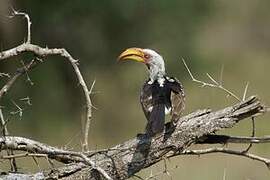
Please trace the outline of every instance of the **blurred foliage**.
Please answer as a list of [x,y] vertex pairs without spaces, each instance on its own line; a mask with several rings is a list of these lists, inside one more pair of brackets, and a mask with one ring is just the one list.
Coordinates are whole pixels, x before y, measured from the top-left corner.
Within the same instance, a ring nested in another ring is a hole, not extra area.
[[[32,22],[32,42],[45,47],[64,47],[76,58],[80,60],[80,67],[89,85],[96,79],[95,93],[92,97],[95,106],[94,115],[90,130],[91,134],[89,141],[92,149],[108,147],[126,140],[143,131],[145,122],[138,98],[141,85],[147,77],[146,69],[139,63],[131,63],[117,64],[116,59],[122,50],[129,47],[145,47],[154,49],[164,56],[168,73],[178,78],[183,82],[187,96],[187,108],[185,114],[199,108],[210,108],[217,109],[236,102],[231,98],[227,98],[225,94],[216,89],[202,88],[192,82],[181,61],[184,58],[197,78],[207,81],[206,72],[219,79],[221,67],[224,66],[223,81],[224,85],[241,97],[246,81],[251,82],[247,95],[258,94],[266,104],[270,104],[269,84],[268,80],[270,63],[270,42],[269,1],[263,0],[230,1],[220,0],[198,1],[194,0],[168,1],[141,0],[125,1],[116,0],[112,1],[82,0],[78,1],[64,0],[52,1],[54,0],[41,1],[33,0],[15,1],[0,0],[0,49],[4,50],[15,46],[23,42],[26,36],[26,27],[25,20],[19,17],[9,18],[11,6],[18,10],[26,12],[30,15]],[[4,107],[5,116],[9,119],[9,129],[13,135],[27,136],[54,145],[63,146],[70,144],[69,148],[80,149],[80,144],[82,117],[84,106],[84,101],[81,90],[70,65],[66,60],[59,57],[49,57],[39,66],[28,74],[35,85],[30,85],[26,77],[21,78],[3,100],[0,105]],[[221,179],[226,168],[227,179],[268,179],[269,175],[264,165],[240,158],[212,155],[201,158],[179,157],[172,160],[171,164],[178,164],[179,168],[173,172],[174,179]],[[30,53],[0,63],[0,72],[15,72],[17,67],[22,65],[20,61],[28,62],[33,57]],[[246,135],[250,133],[250,122],[246,121],[231,130],[221,131],[225,133]],[[257,119],[257,135],[269,134],[268,115]],[[263,153],[267,156],[270,148],[266,144],[254,147],[253,152]],[[11,116],[10,112],[16,111],[15,103],[24,109],[22,119],[16,114]],[[29,106],[20,98],[30,97],[33,105]],[[160,164],[152,169],[157,172],[164,167]],[[6,78],[0,78],[0,86],[6,82]],[[146,176],[151,172],[147,170],[142,172],[142,176]]]

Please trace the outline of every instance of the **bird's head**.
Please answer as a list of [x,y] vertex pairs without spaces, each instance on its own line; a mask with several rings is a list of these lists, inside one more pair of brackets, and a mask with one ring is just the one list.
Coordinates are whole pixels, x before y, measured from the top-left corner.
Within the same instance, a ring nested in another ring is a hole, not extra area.
[[157,79],[157,78],[165,75],[165,67],[163,57],[153,50],[149,49],[135,48],[129,48],[122,52],[118,58],[118,61],[122,61],[131,60],[143,63],[146,65],[149,71],[150,76],[151,80],[153,80]]

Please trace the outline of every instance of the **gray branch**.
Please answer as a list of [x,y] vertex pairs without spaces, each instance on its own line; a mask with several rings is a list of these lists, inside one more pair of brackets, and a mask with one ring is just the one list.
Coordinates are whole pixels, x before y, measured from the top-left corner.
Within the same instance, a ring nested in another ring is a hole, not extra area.
[[[179,119],[176,128],[167,123],[165,132],[154,137],[150,138],[144,135],[140,135],[123,143],[111,148],[94,152],[88,152],[84,153],[88,159],[92,161],[99,167],[105,171],[108,175],[114,179],[125,179],[131,177],[141,170],[154,164],[160,161],[165,157],[169,157],[194,153],[187,150],[191,145],[207,139],[206,136],[223,128],[232,128],[236,123],[245,118],[259,115],[265,112],[265,107],[263,106],[258,98],[253,96],[245,101],[223,109],[218,111],[213,112],[209,109],[196,111]],[[66,179],[103,179],[96,169],[84,162],[83,156],[72,156],[69,151],[64,151],[62,155],[60,154],[61,150],[44,144],[40,144],[34,141],[17,137],[6,137],[6,139],[0,139],[0,146],[2,150],[7,148],[38,153],[43,153],[48,154],[48,157],[53,157],[57,160],[56,156],[64,158],[68,159],[67,164],[53,171],[46,171],[35,174],[27,175],[20,175],[32,179],[39,177],[44,178],[51,178],[55,179],[59,178]],[[19,176],[19,174],[6,174],[1,177],[8,179],[13,176]],[[19,146],[18,140],[20,140],[22,146]],[[51,153],[47,153],[44,149],[51,151]],[[210,151],[216,152],[220,152],[215,149]],[[259,157],[257,160],[265,160]],[[238,154],[233,151],[230,151],[236,155]],[[244,156],[246,157],[255,158],[252,156]],[[17,142],[17,144],[12,144],[12,142]],[[270,161],[266,159],[268,163]]]
[[[73,68],[79,82],[83,90],[85,98],[86,104],[86,113],[84,133],[83,148],[85,151],[88,150],[88,140],[89,130],[92,118],[92,103],[90,97],[90,93],[78,66],[78,60],[75,60],[69,53],[66,49],[62,48],[43,48],[37,45],[32,44],[28,43],[25,43],[18,46],[8,50],[0,52],[0,62],[11,58],[19,55],[25,52],[30,52],[41,58],[43,58],[54,55],[58,55],[63,57],[67,59],[71,64]],[[0,99],[9,89],[15,81],[20,75],[26,73],[24,72],[20,72],[22,73],[17,73],[0,91]],[[31,68],[30,66],[29,69]]]
[[182,152],[181,153],[181,154],[190,155],[200,155],[214,153],[221,153],[234,155],[241,156],[254,160],[259,161],[265,163],[265,164],[269,169],[270,165],[270,159],[264,158],[254,154],[249,153],[245,151],[229,150],[231,149],[223,148],[219,148],[215,147],[213,148],[198,150],[186,150]]

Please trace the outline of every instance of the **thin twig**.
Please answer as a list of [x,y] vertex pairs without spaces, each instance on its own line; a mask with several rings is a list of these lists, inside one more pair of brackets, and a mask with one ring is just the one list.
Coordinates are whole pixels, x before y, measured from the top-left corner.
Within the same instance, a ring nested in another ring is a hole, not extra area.
[[31,106],[32,105],[31,100],[28,96],[24,98],[19,99],[24,102],[28,105]]
[[[255,121],[254,117],[251,117],[252,125],[252,135],[251,136],[252,138],[255,137]],[[253,144],[253,142],[250,142],[250,143],[246,150],[243,151],[243,153],[247,153],[249,151]]]
[[94,86],[95,86],[96,80],[95,78],[90,88],[89,93],[90,94],[92,94]]
[[220,84],[208,73],[206,73],[206,74],[211,81],[215,83],[214,84],[218,85],[216,86],[220,86]]
[[16,107],[16,108],[19,110],[10,112],[12,115],[19,114],[20,120],[22,117],[23,113],[23,109],[17,104],[16,103],[16,102],[12,100],[12,102]]
[[83,149],[84,151],[88,151],[89,150],[88,143],[89,128],[90,128],[92,117],[92,103],[90,97],[88,88],[82,76],[78,66],[77,63],[77,61],[72,58],[68,53],[69,52],[65,51],[69,58],[68,58],[73,67],[76,74],[79,82],[82,87],[82,88],[84,92],[86,103],[86,117],[84,137],[83,145]]
[[[0,93],[0,99],[2,98],[4,94],[8,92],[12,86],[20,76],[24,74],[28,71],[36,66],[39,62],[39,61],[32,60],[31,62],[30,62],[22,68],[17,69],[16,73],[9,79],[5,85],[1,88]],[[1,57],[1,53],[0,51],[0,55]]]
[[172,171],[173,171],[179,167],[177,166],[174,167],[169,169],[166,169],[166,171],[161,171],[155,174],[154,175],[151,169],[150,174],[146,179],[145,177],[145,180],[156,179],[157,180],[158,177],[164,174],[166,174],[171,178],[172,180],[172,176],[167,174],[167,173],[171,172]]
[[205,149],[197,150],[185,150],[180,154],[191,155],[200,155],[214,153],[223,153],[228,154],[241,156],[254,160],[265,163],[265,164],[269,169],[270,165],[270,159],[265,158],[260,156],[249,153],[248,153],[241,151],[232,150],[225,148],[220,148],[216,147],[214,148]]
[[224,169],[223,176],[223,180],[226,180],[226,173],[227,171],[225,167]]
[[202,85],[202,87],[209,86],[207,87],[212,87],[220,89],[224,91],[229,95],[233,97],[238,101],[240,102],[241,101],[239,97],[238,97],[232,92],[225,88],[224,88],[222,84],[217,82],[214,78],[207,73],[208,78],[214,83],[212,84],[213,83],[208,83],[198,80],[195,78],[194,77],[186,63],[184,59],[182,57],[182,60],[192,80],[193,81]]
[[6,160],[16,158],[31,157],[46,157],[49,155],[45,154],[33,153],[23,153],[19,154],[9,155],[4,155],[0,156],[0,159],[8,159]]
[[34,155],[32,158],[39,170],[39,171],[43,171],[42,170],[38,162],[38,161]]
[[26,43],[29,44],[31,43],[31,23],[32,25],[30,18],[28,14],[23,12],[19,12],[12,8],[12,14],[11,18],[15,16],[24,16],[26,18],[27,22],[27,39]]
[[224,64],[222,64],[220,73],[219,84],[221,84],[222,86],[223,82],[223,78],[224,68]]
[[[89,91],[89,95],[93,95],[95,93],[97,92],[93,92],[94,87],[96,82],[96,79],[95,79],[92,84]],[[92,108],[93,108],[97,110],[99,108],[95,107],[92,103]]]
[[170,173],[167,165],[167,161],[166,157],[163,157],[164,163],[164,169],[163,173],[170,177],[171,180],[172,178],[172,177]]
[[[28,69],[25,64],[23,60],[21,60],[21,65],[22,63],[27,79],[27,81],[31,84],[29,85],[34,85],[34,84],[30,77],[28,73]],[[32,63],[36,60],[31,60],[33,61],[29,63]]]
[[3,115],[2,109],[0,106],[0,117],[1,123],[3,130],[2,135],[4,136],[9,135],[6,122]]
[[52,170],[55,169],[55,166],[52,160],[47,156],[46,159],[48,163],[49,166]]
[[5,77],[10,78],[10,75],[7,73],[0,73],[0,77]]
[[249,82],[247,82],[245,88],[242,99],[243,102],[246,98],[247,92],[249,84]]
[[84,137],[82,147],[83,147],[83,151],[88,151],[89,149],[88,144],[89,130],[92,118],[92,109],[93,105],[90,98],[90,95],[94,87],[96,81],[94,80],[91,86],[90,91],[88,89],[85,83],[82,78],[81,78],[83,82],[81,83],[83,87],[85,94],[87,109],[87,115],[85,124],[84,133]]
[[[9,135],[9,133],[7,127],[7,122],[4,118],[2,110],[2,108],[0,108],[0,117],[3,130],[2,132],[3,136],[4,139],[7,135]],[[11,171],[16,172],[17,170],[17,166],[15,158],[11,158],[10,160],[9,158],[10,168],[11,166]],[[6,149],[7,155],[14,155],[12,148],[11,150],[7,149],[7,151]]]
[[[255,122],[254,117],[251,117],[252,123],[252,133],[251,137],[255,137]],[[245,87],[242,99],[243,102],[246,98],[247,92],[248,90],[249,82],[247,82]],[[253,144],[252,141],[247,148],[247,149],[243,151],[245,153],[249,151]]]

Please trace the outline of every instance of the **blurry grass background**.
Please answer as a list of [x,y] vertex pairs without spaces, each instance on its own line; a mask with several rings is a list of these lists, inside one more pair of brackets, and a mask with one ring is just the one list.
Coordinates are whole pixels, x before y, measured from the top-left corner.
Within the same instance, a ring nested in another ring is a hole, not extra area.
[[[64,47],[76,58],[80,60],[80,68],[89,85],[96,79],[95,93],[92,97],[93,103],[98,109],[94,111],[94,118],[91,125],[89,141],[92,149],[105,148],[123,142],[144,130],[145,120],[139,102],[139,94],[141,86],[147,76],[146,68],[138,63],[128,63],[120,64],[116,63],[116,59],[120,52],[129,47],[143,47],[155,49],[164,57],[168,74],[177,77],[184,85],[187,97],[187,105],[185,115],[199,108],[207,108],[218,109],[236,102],[218,89],[202,88],[192,82],[180,58],[184,58],[194,74],[199,79],[207,81],[206,72],[218,79],[222,66],[224,67],[223,79],[225,87],[231,90],[241,97],[243,93],[246,82],[250,82],[248,95],[258,94],[265,104],[270,104],[269,82],[270,50],[270,1],[264,0],[216,0],[200,1],[192,0],[150,1],[138,0],[129,1],[111,0],[107,1],[89,0],[72,1],[68,0],[54,0],[40,1],[32,0],[16,1],[0,0],[0,49],[4,50],[22,43],[26,36],[26,28],[25,19],[18,17],[9,20],[10,7],[26,12],[30,15],[32,22],[32,42],[45,47]],[[66,146],[70,149],[80,150],[81,126],[84,101],[81,90],[70,65],[63,59],[59,57],[51,57],[28,74],[34,85],[27,82],[25,77],[21,78],[0,103],[4,108],[5,117],[10,119],[9,128],[12,135],[29,137],[51,145],[62,147]],[[235,180],[269,180],[270,173],[264,164],[239,157],[217,154],[194,157],[182,156],[171,159],[168,165],[172,168],[176,165],[179,167],[171,172],[173,179],[188,179],[213,180],[222,179],[226,173],[226,179]],[[21,65],[20,60],[28,61],[32,54],[25,54],[21,57],[0,63],[0,72],[14,72],[16,68]],[[219,132],[224,134],[241,135],[251,135],[251,124],[250,120],[245,120],[232,129]],[[256,135],[270,134],[269,114],[256,119]],[[252,146],[251,152],[260,154],[270,158],[270,145],[264,144]],[[20,160],[21,171],[38,171],[33,161]],[[150,172],[157,173],[163,169],[163,162],[138,173],[143,177],[149,176]],[[9,113],[17,110],[12,101],[24,108],[22,119]],[[31,97],[32,106],[27,106],[20,98]],[[0,169],[7,169],[6,162],[0,162]],[[6,78],[0,78],[0,86],[6,82]],[[45,161],[39,160],[43,166],[49,168]],[[158,179],[171,179],[165,174]],[[245,146],[229,146],[235,148],[244,148]],[[205,146],[198,146],[193,148],[202,148]]]

